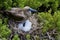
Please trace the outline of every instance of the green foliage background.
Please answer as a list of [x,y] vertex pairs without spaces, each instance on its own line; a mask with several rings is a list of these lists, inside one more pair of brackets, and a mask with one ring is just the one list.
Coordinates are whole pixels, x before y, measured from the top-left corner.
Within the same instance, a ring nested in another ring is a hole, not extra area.
[[[56,39],[57,37],[58,38],[58,39],[57,40],[59,40],[59,39],[58,36],[59,37],[60,37],[60,35],[59,32],[60,34],[60,0],[0,0],[0,10],[8,10],[13,7],[18,7],[22,8],[26,6],[30,6],[32,8],[37,9],[37,8],[42,6],[42,5],[46,7],[46,8],[51,7],[49,11],[48,9],[48,12],[40,12],[38,13],[38,17],[39,21],[44,23],[42,31],[42,33],[45,33],[50,30],[56,29],[57,31],[57,32],[59,35],[57,35]],[[3,38],[1,39],[6,40],[6,38],[10,35],[11,31],[7,26],[7,23],[8,19],[6,18],[4,18],[4,24],[1,23],[3,23],[2,20],[2,15],[0,13],[0,38]],[[19,40],[18,36],[15,35],[13,39],[14,40]],[[26,36],[27,40],[29,39],[30,40],[30,35],[28,35]],[[54,14],[52,17],[51,13],[53,10]],[[27,39],[27,37],[28,37],[28,38]]]
[[20,7],[29,6],[36,9],[37,8],[44,4],[44,6],[49,7],[47,6],[52,6],[50,7],[54,10],[58,9],[57,8],[60,4],[60,0],[1,0],[0,3],[0,10],[2,8],[6,9],[10,9],[12,7]]

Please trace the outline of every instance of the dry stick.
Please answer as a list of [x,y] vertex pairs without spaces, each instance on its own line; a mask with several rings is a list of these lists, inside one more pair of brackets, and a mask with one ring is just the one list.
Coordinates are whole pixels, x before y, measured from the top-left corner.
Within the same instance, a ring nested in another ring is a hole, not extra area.
[[41,29],[43,27],[34,27],[36,28],[32,28],[34,29],[29,32],[30,33],[31,33],[38,29]]
[[47,34],[50,40],[56,40],[50,36],[48,31]]
[[49,39],[51,39],[51,35],[50,37],[49,32],[47,32],[47,36],[48,34]]

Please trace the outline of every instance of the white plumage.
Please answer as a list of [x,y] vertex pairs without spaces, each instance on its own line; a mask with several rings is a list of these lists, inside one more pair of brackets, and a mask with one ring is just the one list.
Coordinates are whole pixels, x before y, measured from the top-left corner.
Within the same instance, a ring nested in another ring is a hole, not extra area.
[[26,32],[30,31],[32,27],[32,23],[28,20],[25,21],[25,26],[23,26],[23,23],[19,23],[18,26],[19,29]]

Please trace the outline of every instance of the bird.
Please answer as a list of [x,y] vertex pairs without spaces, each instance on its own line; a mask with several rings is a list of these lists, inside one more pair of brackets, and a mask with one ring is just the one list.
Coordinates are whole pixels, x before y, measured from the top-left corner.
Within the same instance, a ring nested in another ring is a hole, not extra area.
[[[12,18],[14,21],[15,24],[18,26],[17,28],[18,28],[18,31],[20,29],[21,31],[28,32],[32,29],[33,26],[32,26],[34,24],[34,25],[38,25],[36,23],[34,23],[34,21],[35,20],[34,17],[31,18],[32,15],[32,12],[37,12],[37,10],[33,9],[28,6],[25,6],[24,8],[11,8],[11,10],[8,11],[9,13],[8,13],[9,15],[13,15],[10,18]],[[30,21],[30,20],[32,20]],[[31,22],[32,21],[32,22]],[[12,25],[12,24],[11,25]]]
[[18,28],[25,32],[26,32],[30,31],[32,27],[32,23],[28,20],[27,19],[24,23],[20,23],[18,24]]
[[29,11],[33,13],[37,13],[38,11],[28,6],[25,6],[24,9]]
[[[18,24],[18,28],[25,32],[27,32],[31,30],[32,26],[32,22],[29,22],[31,21],[27,19],[24,23],[20,23]],[[25,13],[29,16],[28,19],[31,15],[31,12],[37,12],[37,10],[33,9],[28,6],[27,6],[23,8],[25,11]],[[27,12],[26,13],[26,11],[27,11]]]

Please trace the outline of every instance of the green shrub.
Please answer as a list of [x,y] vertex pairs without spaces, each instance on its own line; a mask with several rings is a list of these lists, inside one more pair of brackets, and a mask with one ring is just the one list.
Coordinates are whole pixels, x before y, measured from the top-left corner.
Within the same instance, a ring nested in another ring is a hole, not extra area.
[[56,40],[60,40],[59,36],[60,38],[60,11],[58,11],[54,12],[54,15],[52,17],[50,13],[51,9],[49,12],[42,12],[38,14],[38,18],[40,23],[42,22],[43,24],[42,33],[45,33],[50,30],[56,29],[57,35],[54,36]]
[[8,40],[6,38],[2,38],[2,40]]
[[55,12],[53,17],[54,19],[57,31],[59,31],[60,33],[60,11],[56,11],[58,12]]
[[[2,38],[6,38],[10,35],[11,31],[8,27],[7,25],[8,19],[6,18],[4,18],[4,24],[2,18],[0,18],[0,37]],[[0,16],[1,16],[1,15],[0,14]],[[3,23],[3,24],[2,25],[2,23]]]
[[19,7],[23,8],[25,6],[29,6],[36,9],[44,4],[44,6],[48,8],[50,6],[52,7],[50,8],[54,11],[56,11],[59,5],[60,5],[60,1],[59,3],[60,0],[4,0],[0,0],[0,10],[1,8],[6,9],[10,9],[12,7]]
[[8,18],[4,18],[4,20],[3,20],[5,25],[9,24],[8,23]]
[[10,9],[12,4],[12,0],[0,0],[0,9]]
[[17,34],[15,35],[14,36],[12,40],[20,40],[20,39]]
[[40,40],[39,36],[36,35],[35,38],[36,36],[36,40]]
[[2,37],[6,38],[10,35],[11,31],[11,30],[8,29],[7,25],[2,25],[4,26],[0,27],[0,37]]
[[54,1],[52,5],[51,4],[52,8],[52,9],[54,12],[57,11],[58,5],[59,7],[58,1]]
[[43,33],[49,31],[47,30],[51,30],[55,27],[54,23],[54,20],[52,16],[49,12],[44,12],[46,13],[42,12],[38,14],[38,18],[40,21],[44,23],[42,31]]
[[26,37],[27,40],[32,40],[30,38],[30,34],[27,34]]
[[[25,6],[29,6],[33,8],[36,8],[40,6],[41,4],[39,0],[1,0],[0,3],[0,10],[1,8],[6,9],[10,9],[12,7],[22,7],[23,8]],[[33,3],[33,1],[34,1],[34,2]]]
[[15,7],[24,7],[24,6],[26,2],[26,0],[13,0],[13,2],[12,6]]
[[25,6],[29,6],[33,8],[36,8],[40,6],[41,4],[39,0],[13,0],[13,5],[12,6],[18,7],[22,7],[23,8]]
[[53,16],[48,12],[42,12],[38,14],[39,23],[40,22],[44,23],[43,26],[42,32],[48,32],[46,31],[51,30],[55,28],[60,34],[60,11],[56,11]]
[[56,37],[56,40],[60,40],[60,35],[59,33]]
[[2,25],[2,19],[0,19],[0,28]]

